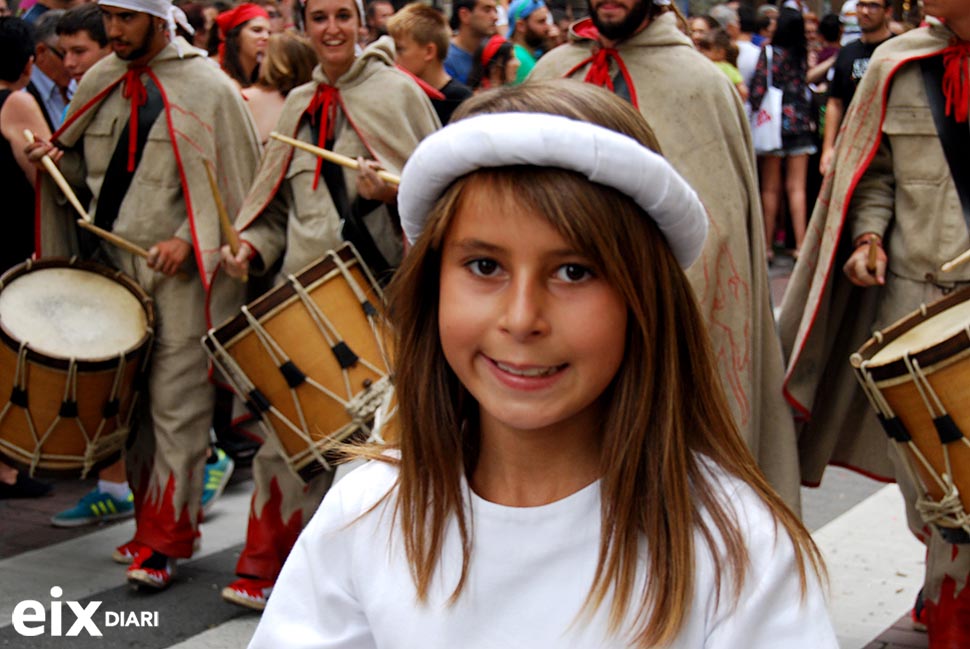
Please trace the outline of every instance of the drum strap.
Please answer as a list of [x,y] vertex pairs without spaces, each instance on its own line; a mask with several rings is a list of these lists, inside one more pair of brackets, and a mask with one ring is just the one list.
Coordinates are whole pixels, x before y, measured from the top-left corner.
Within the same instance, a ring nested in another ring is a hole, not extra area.
[[970,129],[966,123],[958,125],[954,115],[947,115],[945,108],[946,101],[943,92],[943,82],[944,68],[942,55],[923,59],[920,62],[924,85],[935,124],[959,197],[968,231],[970,231]]
[[[345,241],[353,243],[367,265],[377,277],[389,278],[393,268],[381,252],[362,218],[382,204],[378,201],[370,200],[358,196],[350,203],[342,169],[329,161],[322,161],[321,173],[335,206],[343,221],[341,235]],[[319,125],[321,120],[310,121],[313,142],[319,141]],[[324,147],[332,151],[335,139],[328,138]],[[392,212],[392,216],[396,217],[396,207]],[[393,206],[388,206],[389,211]]]
[[[121,205],[135,174],[147,141],[150,129],[162,111],[164,104],[159,90],[150,77],[146,75],[143,81],[147,96],[145,104],[140,107],[137,114],[137,128],[134,166],[130,172],[128,168],[130,132],[132,126],[129,119],[121,133],[107,168],[98,200],[94,222],[100,228],[111,231],[120,210]],[[78,233],[82,254],[87,257],[94,256],[99,247],[101,239],[85,230],[78,229]]]

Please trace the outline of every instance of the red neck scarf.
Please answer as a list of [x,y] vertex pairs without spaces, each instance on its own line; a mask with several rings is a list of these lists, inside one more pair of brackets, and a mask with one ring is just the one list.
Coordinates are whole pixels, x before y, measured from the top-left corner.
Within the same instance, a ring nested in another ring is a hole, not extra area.
[[946,99],[946,113],[949,117],[952,111],[956,123],[966,123],[968,119],[968,104],[970,104],[970,68],[968,68],[968,57],[970,57],[970,42],[954,39],[948,47],[943,50],[944,75],[943,80],[943,92]]
[[610,60],[615,61],[630,94],[630,101],[634,107],[638,108],[637,92],[632,78],[618,50],[612,47],[606,47],[602,45],[602,38],[591,19],[587,18],[573,27],[576,33],[583,37],[595,41],[591,56],[581,61],[567,72],[564,76],[570,77],[586,65],[590,65],[584,81],[607,89],[615,93],[613,77],[610,73]]
[[148,72],[148,66],[136,66],[128,69],[123,81],[122,96],[131,102],[129,125],[128,160],[127,169],[129,173],[135,172],[135,166],[138,132],[138,108],[147,102],[147,91],[141,79],[142,74]]
[[[340,102],[340,94],[337,88],[328,84],[320,83],[305,112],[310,118],[311,124],[316,124],[319,117],[319,133],[317,146],[324,148],[327,141],[333,137],[337,108]],[[323,158],[318,158],[313,183],[313,190],[317,190],[322,167]]]

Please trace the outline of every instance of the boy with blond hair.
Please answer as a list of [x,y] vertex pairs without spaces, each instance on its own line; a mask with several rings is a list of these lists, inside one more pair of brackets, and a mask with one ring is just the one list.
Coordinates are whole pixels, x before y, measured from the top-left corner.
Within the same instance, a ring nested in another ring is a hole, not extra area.
[[439,10],[419,3],[412,3],[405,6],[388,20],[387,28],[395,43],[397,66],[407,71],[430,88],[429,96],[442,124],[446,124],[459,104],[472,95],[472,91],[464,84],[450,76],[444,69],[444,63],[450,42],[450,31],[447,20]]

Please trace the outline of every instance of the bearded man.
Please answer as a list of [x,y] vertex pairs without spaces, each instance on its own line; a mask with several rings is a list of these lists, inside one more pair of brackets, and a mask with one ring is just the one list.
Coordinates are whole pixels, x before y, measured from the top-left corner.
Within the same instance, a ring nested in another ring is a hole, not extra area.
[[702,256],[687,272],[707,322],[720,373],[738,427],[764,474],[792,508],[799,507],[799,482],[793,418],[779,388],[784,369],[770,304],[761,208],[748,123],[739,97],[727,77],[695,50],[690,39],[677,27],[677,18],[665,0],[590,0],[591,17],[570,26],[570,43],[553,50],[539,60],[533,72],[533,78],[575,77],[610,89],[636,106],[653,128],[664,155],[696,191],[708,210],[712,225]]
[[[133,424],[134,438],[127,457],[129,480],[134,489],[136,526],[134,539],[115,550],[114,560],[128,564],[127,581],[156,590],[169,586],[177,558],[191,557],[198,538],[205,458],[215,399],[214,388],[208,381],[208,361],[199,340],[212,324],[228,316],[242,301],[242,284],[216,276],[221,238],[216,202],[203,165],[211,161],[217,170],[218,191],[230,214],[239,210],[258,164],[258,140],[247,109],[231,81],[175,33],[175,19],[185,17],[167,0],[100,0],[99,6],[113,53],[90,68],[80,83],[64,125],[52,138],[63,154],[58,166],[83,200],[88,197],[94,224],[148,250],[147,260],[79,233],[54,183],[43,173],[38,214],[38,256],[83,256],[97,259],[131,276],[153,298],[157,318],[147,382],[147,415]],[[49,143],[39,142],[26,148],[31,159],[38,163],[45,152],[58,154]]]
[[549,11],[543,0],[516,0],[510,4],[508,19],[509,23],[508,38],[514,45],[514,53],[520,64],[516,76],[515,83],[522,83],[531,72],[546,46],[546,40],[550,32]]

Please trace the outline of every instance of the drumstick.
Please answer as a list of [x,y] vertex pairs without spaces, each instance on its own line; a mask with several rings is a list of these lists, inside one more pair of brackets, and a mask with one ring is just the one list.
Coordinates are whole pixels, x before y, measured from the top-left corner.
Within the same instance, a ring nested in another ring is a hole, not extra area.
[[941,272],[947,272],[969,261],[970,261],[970,250],[967,250],[956,258],[943,264],[941,267]]
[[[42,164],[65,195],[68,200],[82,217],[77,220],[77,224],[81,227],[122,249],[139,257],[147,259],[150,254],[145,249],[119,236],[93,224],[88,214],[83,208],[74,192],[51,158],[45,154],[42,159]],[[29,143],[35,143],[35,135],[28,129],[24,129],[24,135]],[[188,278],[185,272],[181,271],[177,275],[182,279]]]
[[867,272],[871,275],[874,275],[876,271],[876,266],[878,251],[879,248],[875,238],[870,238],[868,245],[868,253],[866,267]]
[[148,251],[133,243],[115,234],[86,221],[78,219],[77,224],[81,227],[122,249],[137,256],[148,259]]
[[[235,257],[240,249],[241,243],[238,234],[231,223],[230,218],[220,193],[216,180],[213,165],[210,160],[205,159],[204,164],[219,217],[221,227],[224,235],[227,240],[231,253]],[[244,282],[248,281],[248,277],[245,273],[240,279]]]
[[[275,132],[271,132],[270,137],[295,147],[311,153],[340,166],[355,170],[359,170],[359,165],[354,159],[313,145]],[[401,178],[385,171],[376,171],[379,178],[392,185],[399,185]]]
[[[92,219],[84,208],[66,180],[50,157],[46,154],[42,157],[41,162],[46,170],[84,221],[90,223]],[[33,144],[35,141],[35,136],[29,129],[25,129],[23,133],[28,143]]]

